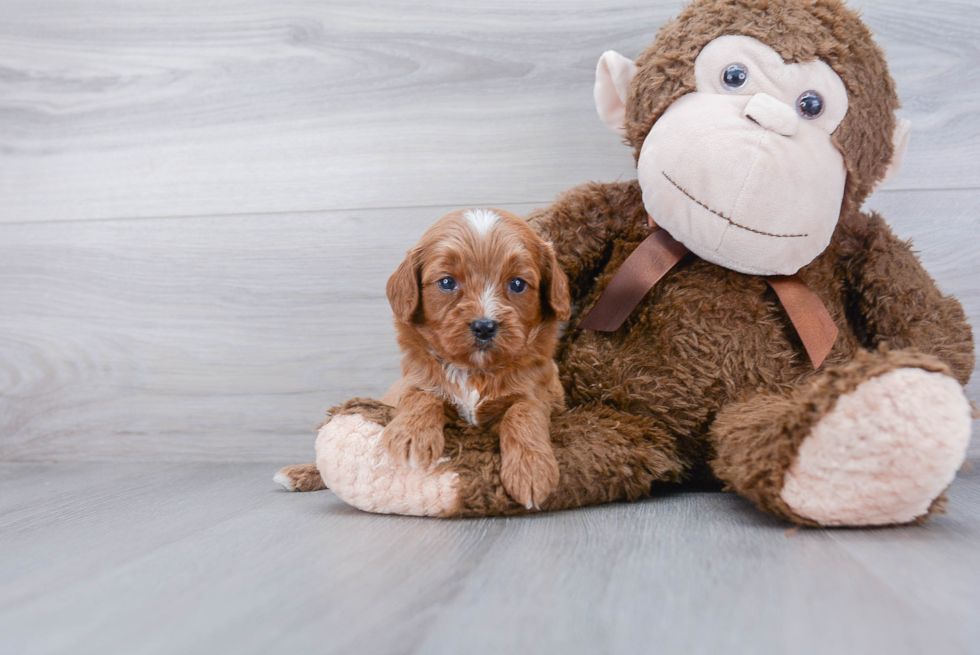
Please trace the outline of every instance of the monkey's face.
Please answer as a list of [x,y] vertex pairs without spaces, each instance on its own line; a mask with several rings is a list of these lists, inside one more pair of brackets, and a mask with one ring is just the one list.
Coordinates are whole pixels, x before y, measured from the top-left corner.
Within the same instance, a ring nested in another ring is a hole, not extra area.
[[638,177],[647,209],[654,221],[701,258],[750,275],[794,274],[827,248],[839,218],[847,174],[843,158],[830,137],[848,111],[848,96],[842,80],[828,65],[819,60],[803,64],[786,64],[775,50],[750,37],[730,35],[715,39],[703,48],[695,62],[696,92],[681,97],[661,115],[644,141],[638,162]]

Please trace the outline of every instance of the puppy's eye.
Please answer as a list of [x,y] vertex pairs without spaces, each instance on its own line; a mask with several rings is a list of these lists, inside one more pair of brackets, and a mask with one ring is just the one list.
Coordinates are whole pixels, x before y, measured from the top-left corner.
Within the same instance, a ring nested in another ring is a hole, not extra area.
[[748,68],[744,65],[739,63],[732,63],[725,68],[722,73],[722,82],[724,86],[730,90],[736,90],[744,86],[748,80],[749,74]]
[[524,292],[527,287],[527,282],[519,278],[514,278],[516,279],[511,280],[508,287],[511,292],[519,294]]
[[449,292],[456,290],[458,287],[456,280],[452,277],[445,277],[438,281],[438,286],[442,291]]

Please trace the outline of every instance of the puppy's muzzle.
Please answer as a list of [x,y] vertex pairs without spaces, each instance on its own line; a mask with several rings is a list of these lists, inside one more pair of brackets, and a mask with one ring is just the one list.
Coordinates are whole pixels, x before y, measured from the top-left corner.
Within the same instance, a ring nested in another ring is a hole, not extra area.
[[487,347],[496,335],[498,331],[499,323],[493,320],[484,318],[473,321],[470,325],[471,331],[476,339],[477,343],[480,347]]

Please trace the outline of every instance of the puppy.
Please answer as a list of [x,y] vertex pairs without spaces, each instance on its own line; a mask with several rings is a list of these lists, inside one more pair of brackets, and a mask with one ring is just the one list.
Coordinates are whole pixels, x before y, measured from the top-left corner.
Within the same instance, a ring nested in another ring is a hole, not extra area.
[[388,281],[387,294],[394,313],[399,346],[404,354],[401,379],[382,400],[399,410],[382,435],[386,447],[396,461],[425,467],[437,461],[443,450],[447,408],[472,425],[484,425],[498,431],[500,439],[502,485],[516,501],[529,508],[537,507],[558,484],[558,466],[550,445],[550,414],[565,407],[554,356],[560,322],[570,318],[569,284],[552,251],[521,218],[502,210],[476,209],[450,213],[431,227]]
[[[432,225],[390,278],[385,289],[394,314],[398,342],[403,354],[402,377],[381,400],[397,409],[395,416],[381,434],[386,449],[398,463],[427,467],[438,461],[444,449],[444,425],[457,417],[473,425],[486,426],[499,434],[502,484],[516,501],[529,509],[537,508],[558,484],[560,471],[550,443],[550,415],[564,408],[564,396],[554,358],[560,325],[570,317],[569,285],[550,245],[541,240],[524,220],[509,212],[493,209],[471,209],[450,213]],[[289,490],[321,488],[323,483],[312,479],[311,465],[282,468],[275,479]]]

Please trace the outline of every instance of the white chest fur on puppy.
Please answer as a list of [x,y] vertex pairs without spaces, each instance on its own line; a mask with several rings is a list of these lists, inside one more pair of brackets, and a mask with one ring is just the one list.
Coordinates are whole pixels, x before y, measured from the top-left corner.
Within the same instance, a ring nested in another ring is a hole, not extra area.
[[[644,142],[638,162],[638,180],[643,192],[644,204],[652,219],[690,250],[703,259],[742,273],[761,275],[793,275],[826,249],[839,219],[847,175],[842,156],[834,144],[831,136],[848,111],[848,94],[839,76],[823,61],[787,65],[775,50],[750,37],[731,35],[716,39],[703,48],[695,63],[697,90],[675,101],[656,122]],[[607,52],[599,62],[595,92],[600,118],[623,135],[624,105],[636,65],[615,52]],[[890,174],[896,171],[908,139],[908,122],[902,122],[896,132],[896,155]],[[817,96],[820,111],[808,116],[802,103]],[[745,74],[726,84],[725,72],[732,66]]]
[[435,389],[436,393],[453,403],[462,418],[471,425],[479,425],[476,413],[480,406],[482,401],[479,391],[471,386],[468,372],[458,368],[449,362],[443,362],[442,367],[445,372],[447,383],[447,389]]

